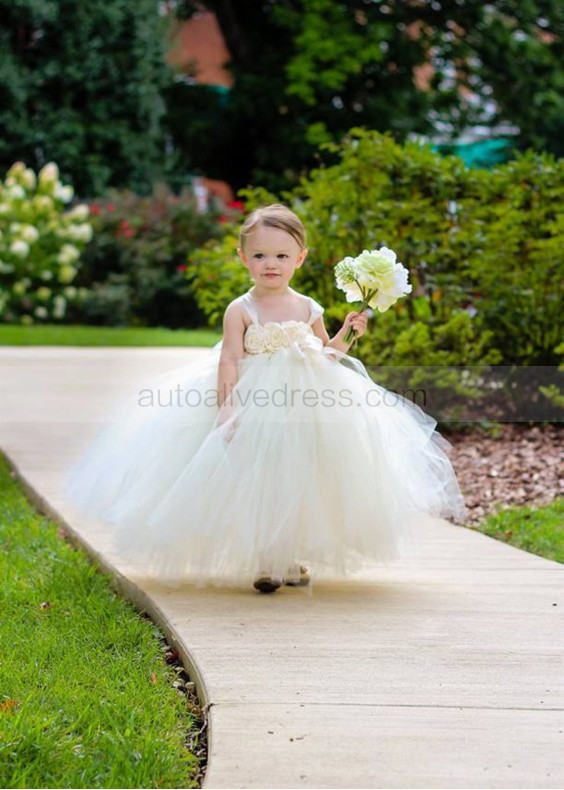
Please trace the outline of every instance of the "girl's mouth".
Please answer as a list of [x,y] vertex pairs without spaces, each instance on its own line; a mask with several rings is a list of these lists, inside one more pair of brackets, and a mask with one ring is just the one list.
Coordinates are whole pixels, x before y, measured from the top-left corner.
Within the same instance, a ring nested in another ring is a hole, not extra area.
[[279,276],[277,273],[265,273],[265,275],[264,276],[272,278]]

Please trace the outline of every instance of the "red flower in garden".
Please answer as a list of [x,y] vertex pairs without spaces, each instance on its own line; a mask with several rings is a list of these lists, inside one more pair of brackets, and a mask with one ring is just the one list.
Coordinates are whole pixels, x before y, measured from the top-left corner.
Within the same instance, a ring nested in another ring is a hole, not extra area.
[[113,211],[115,208],[115,204],[113,203],[107,203],[105,207],[108,211]]
[[116,229],[115,234],[116,237],[124,237],[128,238],[132,237],[135,233],[133,229],[128,226],[121,226]]
[[115,232],[115,237],[124,237],[129,238],[135,235],[135,229],[131,228],[130,224],[128,220],[125,219],[120,221],[117,228]]
[[218,223],[224,223],[229,221],[229,218],[225,215],[221,215],[218,219]]
[[95,215],[99,215],[100,213],[100,207],[96,204],[91,204],[90,206],[90,210],[91,214]]
[[243,201],[239,201],[235,200],[228,203],[227,202],[227,207],[229,208],[236,209],[242,211],[244,211],[244,205]]
[[179,272],[183,272],[187,269],[187,265],[185,264],[181,264],[177,266],[177,271]]

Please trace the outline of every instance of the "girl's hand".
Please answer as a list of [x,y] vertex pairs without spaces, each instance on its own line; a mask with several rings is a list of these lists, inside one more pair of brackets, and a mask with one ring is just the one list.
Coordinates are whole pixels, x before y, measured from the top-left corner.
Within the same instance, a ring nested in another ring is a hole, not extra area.
[[342,329],[344,335],[350,326],[355,331],[358,338],[366,332],[369,314],[367,310],[361,313],[357,312],[349,312],[345,318]]
[[233,437],[237,424],[236,416],[234,419],[234,414],[235,410],[233,405],[227,400],[221,405],[217,420],[216,427],[219,428],[229,421],[230,423],[225,430],[224,437],[225,441],[230,442]]
[[229,425],[225,434],[224,433],[224,438],[227,443],[230,443],[235,433],[237,426],[237,419],[235,418]]

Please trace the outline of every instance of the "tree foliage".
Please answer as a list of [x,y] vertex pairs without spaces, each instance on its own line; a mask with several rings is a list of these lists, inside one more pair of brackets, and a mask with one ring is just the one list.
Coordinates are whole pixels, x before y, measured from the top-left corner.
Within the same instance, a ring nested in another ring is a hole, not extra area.
[[[236,189],[254,184],[276,191],[290,187],[319,162],[318,145],[324,142],[338,142],[349,129],[361,125],[379,131],[391,131],[398,142],[419,135],[454,137],[467,126],[507,124],[514,126],[517,148],[540,147],[561,155],[564,137],[563,74],[564,6],[554,0],[407,0],[236,0],[204,0],[203,5],[215,12],[230,51],[234,86],[227,97],[207,86],[188,84],[165,63],[171,21],[187,18],[202,7],[200,0],[182,0],[161,4],[153,0],[74,3],[69,0],[0,0],[0,163],[6,171],[16,159],[37,170],[50,160],[58,162],[63,176],[83,199],[102,194],[107,187],[126,187],[144,195],[151,193],[151,184],[164,178],[175,188],[187,183],[192,172],[226,180]],[[172,18],[161,13],[165,6],[174,8]]]
[[0,144],[0,163],[6,170],[16,158],[37,169],[50,160],[57,161],[64,179],[72,183],[78,195],[85,196],[100,195],[108,185],[127,185],[140,192],[149,193],[152,181],[162,174],[164,149],[162,119],[166,111],[161,91],[173,78],[165,59],[166,18],[159,16],[155,0],[139,0],[135,4],[124,0],[91,0],[87,3],[77,3],[70,0],[0,0]]
[[[200,166],[239,187],[251,182],[276,190],[287,186],[315,164],[316,145],[328,141],[337,142],[348,129],[359,124],[380,131],[391,130],[399,142],[414,134],[433,135],[438,131],[451,138],[477,123],[497,129],[500,123],[515,129],[515,144],[520,150],[532,146],[562,154],[564,134],[564,101],[562,93],[564,10],[555,0],[496,0],[488,4],[470,0],[444,0],[412,2],[352,0],[267,0],[259,4],[251,0],[207,0],[202,4],[216,14],[231,54],[230,68],[236,80],[227,106],[216,106]],[[201,7],[201,2],[182,0],[177,4],[176,15],[185,19]]]
[[[564,223],[564,160],[529,152],[491,170],[469,169],[458,157],[442,156],[414,142],[398,145],[389,134],[384,135],[360,127],[351,129],[341,145],[323,144],[338,161],[313,170],[293,190],[277,195],[261,189],[242,190],[249,211],[268,202],[283,202],[292,207],[303,221],[307,231],[308,258],[294,275],[295,286],[323,303],[330,326],[336,332],[350,307],[335,286],[334,266],[342,258],[384,245],[393,249],[410,273],[413,293],[379,316],[359,343],[358,351],[373,364],[475,364],[479,362],[527,365],[553,365],[558,361],[557,344],[561,341],[563,326],[559,285],[563,275]],[[226,306],[248,284],[248,272],[236,264],[236,232],[226,227],[226,238],[191,255],[188,270],[200,306],[214,324],[219,320]]]

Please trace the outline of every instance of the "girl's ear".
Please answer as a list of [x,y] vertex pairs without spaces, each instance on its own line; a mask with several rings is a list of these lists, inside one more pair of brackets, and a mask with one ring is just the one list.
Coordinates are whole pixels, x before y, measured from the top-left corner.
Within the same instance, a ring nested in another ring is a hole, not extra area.
[[237,252],[240,258],[243,263],[246,263],[246,257],[243,252],[241,248],[237,248]]
[[308,249],[304,249],[300,254],[298,257],[298,265],[300,265],[304,262],[306,258],[308,253]]

